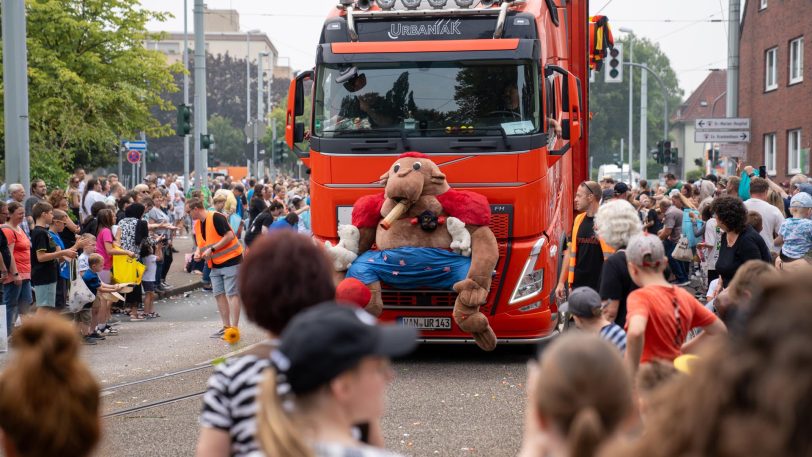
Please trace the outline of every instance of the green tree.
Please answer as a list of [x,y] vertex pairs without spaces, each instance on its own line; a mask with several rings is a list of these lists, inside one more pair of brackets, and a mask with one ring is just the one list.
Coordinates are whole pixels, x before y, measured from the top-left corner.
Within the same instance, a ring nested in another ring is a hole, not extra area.
[[[629,66],[624,66],[624,83],[604,83],[604,74],[606,67],[594,77],[596,82],[590,84],[589,100],[592,117],[590,124],[589,147],[595,169],[602,164],[619,162],[620,138],[624,138],[624,142],[628,142],[628,79],[631,73]],[[656,43],[629,34],[617,41],[623,44],[624,58],[628,62],[630,45],[633,40],[634,62],[645,64],[665,82],[668,99],[669,117],[682,103],[683,91],[679,88],[676,74],[672,68],[669,60]],[[648,80],[647,142],[649,151],[663,137],[663,120],[664,101],[663,92],[656,79],[649,75]],[[636,67],[633,72],[634,77],[633,112],[633,145],[635,160],[639,162],[640,90],[641,84],[640,80],[642,69]],[[648,171],[649,176],[656,176],[657,168],[649,160]],[[624,148],[624,161],[628,163],[628,143]]]
[[[216,114],[228,120],[232,126],[242,132],[246,124],[246,103],[245,99],[246,67],[244,58],[234,58],[228,54],[206,55],[207,80],[207,111],[210,119]],[[175,135],[149,140],[149,148],[160,153],[160,160],[153,165],[153,169],[183,171],[182,159],[183,139]],[[272,82],[272,101],[277,107],[280,99],[286,96],[290,80],[274,78]],[[183,85],[182,75],[177,75],[175,85],[181,90],[164,94],[165,99],[172,107],[182,103],[183,97],[182,89]],[[257,65],[251,64],[251,72],[252,116],[256,111]],[[156,109],[152,113],[162,122],[175,125],[175,111],[165,112]],[[244,164],[244,157],[253,157],[253,145],[242,141],[243,154],[235,165]],[[194,80],[190,78],[190,95],[194,93]],[[193,59],[190,55],[189,69],[193,68]],[[263,83],[267,84],[267,72],[263,77]],[[267,148],[268,142],[265,147],[260,143],[260,149]],[[219,146],[219,138],[214,137]]]
[[[159,38],[146,30],[147,21],[167,19],[167,14],[142,9],[138,0],[27,0],[27,12],[30,138],[32,177],[49,178],[49,185],[65,186],[66,170],[75,164],[91,167],[108,164],[115,160],[120,138],[133,138],[136,132],[144,130],[151,138],[171,133],[171,126],[160,122],[150,114],[152,106],[165,110],[171,108],[160,95],[175,90],[173,74],[182,71],[180,66],[169,66],[161,52],[146,49],[143,42]],[[6,132],[0,127],[0,137]]]
[[231,165],[241,165],[245,163],[245,140],[244,133],[239,129],[233,126],[231,120],[222,116],[215,114],[208,119],[208,133],[214,135],[215,145],[215,149],[209,153],[209,159],[210,165],[214,166],[218,162]]

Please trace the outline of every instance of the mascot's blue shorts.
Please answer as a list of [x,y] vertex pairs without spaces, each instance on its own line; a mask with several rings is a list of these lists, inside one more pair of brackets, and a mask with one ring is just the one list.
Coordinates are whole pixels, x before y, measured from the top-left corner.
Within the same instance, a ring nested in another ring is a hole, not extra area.
[[460,255],[443,249],[422,247],[403,247],[394,249],[379,251],[368,251],[358,257],[352,264],[346,274],[346,278],[355,278],[366,284],[380,281],[388,285],[401,289],[429,288],[434,289],[451,290],[454,284],[466,278],[471,264],[471,258]]

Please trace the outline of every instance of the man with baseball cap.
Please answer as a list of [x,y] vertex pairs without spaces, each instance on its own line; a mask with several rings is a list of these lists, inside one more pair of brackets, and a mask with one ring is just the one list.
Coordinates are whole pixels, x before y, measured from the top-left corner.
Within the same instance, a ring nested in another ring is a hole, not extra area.
[[602,314],[602,304],[600,296],[596,291],[588,287],[579,287],[572,291],[569,296],[568,301],[563,304],[559,310],[563,313],[569,313],[574,319],[576,327],[585,332],[597,334],[601,337],[617,347],[623,353],[626,348],[626,334],[624,330],[616,324],[605,319]]
[[[340,455],[355,455],[367,457],[393,457],[396,455],[360,443],[351,435],[354,424],[377,421],[383,413],[385,391],[393,376],[389,358],[409,354],[417,346],[417,332],[414,328],[390,325],[379,325],[374,317],[362,309],[330,303],[325,303],[303,311],[294,317],[282,333],[279,347],[271,353],[271,369],[267,370],[261,389],[257,433],[265,455],[307,455],[306,448],[317,457]],[[300,424],[309,424],[304,431]]]
[[627,200],[627,202],[629,198],[630,188],[626,183],[622,182],[617,182],[614,187],[614,198],[617,199]]
[[[656,236],[645,233],[631,237],[627,246],[626,255],[629,272],[633,281],[641,288],[632,292],[627,299],[627,346],[626,357],[631,369],[634,374],[640,364],[656,359],[672,361],[681,354],[690,352],[708,336],[726,333],[726,327],[715,315],[705,308],[688,292],[667,282],[663,273],[668,262],[662,241]],[[704,331],[686,344],[685,340],[690,330],[700,326]]]

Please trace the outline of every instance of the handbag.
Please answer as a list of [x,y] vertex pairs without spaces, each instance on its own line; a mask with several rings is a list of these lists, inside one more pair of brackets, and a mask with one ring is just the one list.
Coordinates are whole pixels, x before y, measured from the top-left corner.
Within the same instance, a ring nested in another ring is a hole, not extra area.
[[113,255],[113,268],[112,277],[114,283],[126,283],[141,284],[145,269],[145,265],[131,257],[124,255]]
[[77,277],[76,270],[76,262],[71,259],[70,266],[70,277],[71,275],[70,287],[68,295],[68,307],[71,312],[75,313],[81,311],[86,304],[95,301],[95,296],[87,286],[81,277]]
[[675,248],[672,253],[672,258],[678,261],[689,262],[693,260],[693,253],[689,246],[689,240],[685,235],[681,235],[679,239]]

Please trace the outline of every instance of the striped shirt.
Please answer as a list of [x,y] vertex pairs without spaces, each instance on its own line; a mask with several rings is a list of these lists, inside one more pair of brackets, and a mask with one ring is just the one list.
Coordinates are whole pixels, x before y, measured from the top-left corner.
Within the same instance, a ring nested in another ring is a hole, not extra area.
[[316,443],[313,448],[316,457],[400,457],[401,455],[397,454],[381,449],[365,445],[355,446],[346,446],[342,444],[334,443]]
[[600,336],[607,341],[619,348],[621,352],[625,352],[626,346],[626,332],[621,327],[614,323],[611,323],[601,328],[600,332]]
[[[203,398],[203,408],[199,419],[201,426],[223,430],[229,434],[231,441],[231,455],[237,457],[262,457],[263,455],[255,438],[257,425],[255,416],[259,407],[255,400],[259,393],[259,385],[263,370],[270,366],[270,358],[253,355],[245,355],[240,357],[230,358],[216,368],[215,372],[209,379],[206,393]],[[275,348],[277,341],[270,341]]]

